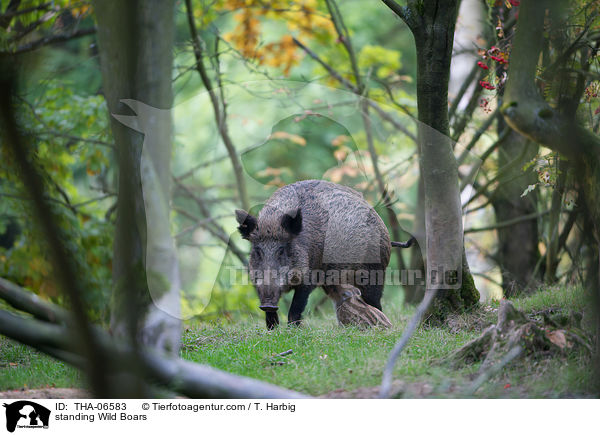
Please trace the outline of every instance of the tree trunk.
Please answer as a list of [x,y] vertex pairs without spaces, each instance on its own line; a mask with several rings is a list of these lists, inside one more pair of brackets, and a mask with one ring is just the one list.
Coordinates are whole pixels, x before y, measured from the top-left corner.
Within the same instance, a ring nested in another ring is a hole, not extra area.
[[[424,194],[423,177],[419,175],[417,194],[417,199],[415,209],[415,220],[413,228],[413,236],[425,234],[424,221]],[[409,282],[404,288],[406,304],[416,305],[424,298],[425,286],[420,282]],[[425,274],[425,267],[422,248],[417,241],[410,249],[410,271],[421,271],[423,277]],[[421,236],[416,238],[423,240]]]
[[[495,212],[496,222],[505,222],[526,215],[536,213],[537,191],[530,192],[526,197],[521,197],[524,190],[531,184],[537,181],[535,173],[531,172],[523,172],[523,166],[537,155],[537,146],[516,132],[511,131],[504,141],[498,151],[498,168],[504,167],[522,153],[523,147],[529,147],[519,163],[510,167],[505,173],[503,177],[506,181],[501,181],[498,187],[492,194],[491,201]],[[539,258],[538,243],[538,224],[537,219],[530,219],[497,230],[498,238],[497,260],[502,274],[502,284],[504,295],[508,297],[513,297],[534,288],[539,274],[533,275]],[[499,122],[499,131],[507,127],[503,122]]]
[[[534,214],[537,210],[538,191],[534,190],[524,197],[520,197],[528,186],[537,182],[537,177],[532,171],[524,172],[522,168],[536,156],[539,147],[516,132],[511,130],[503,140],[498,148],[498,168],[506,168],[495,191],[489,197],[495,213],[496,222],[506,222],[521,216]],[[537,218],[520,222],[497,230],[498,240],[497,262],[501,270],[503,294],[507,297],[513,297],[533,289],[541,275],[536,267],[540,256],[538,246],[539,239]],[[495,30],[498,20],[507,15],[514,20],[518,9],[506,10],[504,4],[491,9],[489,21],[486,28],[489,40],[495,40],[497,45],[501,43]],[[498,137],[502,136],[508,127],[500,113],[497,117],[497,129]],[[503,65],[496,65],[496,75],[501,76],[505,71]],[[505,90],[501,87],[498,94],[501,103]],[[517,162],[513,162],[518,156],[522,158]],[[523,147],[527,147],[527,151],[523,152]],[[513,25],[509,31],[514,32]],[[511,162],[515,163],[507,166]]]
[[[122,2],[115,0],[94,1],[94,7],[98,24],[98,40],[104,92],[111,118],[111,126],[115,142],[119,167],[117,215],[114,246],[113,273],[114,286],[111,304],[111,329],[113,334],[129,339],[134,348],[139,345],[148,346],[177,355],[180,341],[179,298],[179,281],[175,248],[169,232],[168,208],[172,133],[172,123],[170,110],[172,103],[172,50],[174,39],[174,5],[173,1],[145,0]],[[138,116],[130,116],[132,109]]]
[[[504,102],[501,109],[505,119],[509,126],[525,136],[566,156],[573,166],[580,192],[581,203],[586,229],[585,235],[590,255],[586,285],[596,309],[597,330],[600,334],[600,277],[598,273],[600,258],[600,138],[579,124],[570,109],[563,111],[550,107],[538,92],[535,82],[539,58],[544,45],[544,29],[545,9],[551,9],[550,17],[560,8],[560,4],[552,0],[523,0],[520,7],[518,24],[511,52],[509,75],[506,86]],[[600,343],[596,353],[596,367],[600,367]],[[600,391],[600,369],[597,369],[598,388]]]
[[417,55],[417,95],[419,126],[419,141],[425,201],[424,201],[427,255],[427,290],[440,289],[439,297],[434,301],[432,314],[434,318],[443,319],[449,311],[461,311],[478,304],[479,294],[476,288],[467,263],[463,242],[462,216],[457,165],[449,133],[448,104],[448,89],[453,40],[459,1],[452,0],[409,1],[408,6],[402,7],[392,0],[383,1],[406,22],[414,35]]
[[506,86],[504,102],[501,109],[506,121],[509,126],[523,135],[566,156],[572,163],[581,191],[584,209],[590,222],[592,237],[596,244],[599,240],[600,204],[600,138],[577,123],[575,116],[566,116],[564,112],[551,108],[538,93],[535,80],[539,55],[543,47],[544,37],[544,14],[539,12],[553,6],[553,2],[546,0],[538,3],[531,0],[524,0],[520,6],[519,22],[511,54],[509,76]]

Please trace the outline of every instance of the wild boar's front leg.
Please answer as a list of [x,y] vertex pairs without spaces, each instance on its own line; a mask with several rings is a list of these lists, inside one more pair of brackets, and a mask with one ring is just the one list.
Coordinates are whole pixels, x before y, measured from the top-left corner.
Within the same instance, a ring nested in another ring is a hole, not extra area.
[[298,286],[294,291],[294,295],[290,307],[288,315],[288,325],[298,326],[301,324],[302,314],[307,304],[308,298],[312,288],[305,286]]

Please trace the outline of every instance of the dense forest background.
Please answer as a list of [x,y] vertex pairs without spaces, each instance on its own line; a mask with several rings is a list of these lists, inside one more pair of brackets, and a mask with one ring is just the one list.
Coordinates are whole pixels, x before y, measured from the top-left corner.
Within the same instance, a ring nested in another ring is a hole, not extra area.
[[[169,237],[150,222],[167,222],[177,258],[181,307],[171,311],[188,322],[236,325],[258,321],[258,300],[245,272],[249,247],[236,231],[235,208],[256,212],[277,188],[302,179],[323,179],[355,188],[375,207],[396,242],[421,234],[415,247],[393,251],[390,270],[422,270],[428,257],[423,255],[430,194],[422,183],[429,151],[418,145],[426,128],[444,136],[449,153],[455,157],[467,269],[462,271],[471,293],[461,290],[461,302],[449,302],[453,314],[550,289],[566,295],[577,289],[594,304],[598,295],[598,130],[600,126],[599,71],[600,4],[595,1],[544,2],[501,0],[449,2],[447,16],[430,15],[428,2],[410,1],[404,7],[393,1],[335,1],[187,0],[160,7],[148,2],[123,7],[122,18],[116,18],[117,1],[100,4],[66,0],[49,2],[9,0],[0,6],[0,51],[3,73],[16,83],[9,96],[19,134],[27,145],[28,159],[44,186],[43,199],[83,290],[79,295],[83,312],[92,323],[118,330],[116,318],[122,309],[118,289],[135,281],[134,264],[146,251],[136,245],[137,230],[158,246]],[[36,198],[4,134],[0,154],[0,277],[60,307],[72,307],[73,300],[62,289],[52,242],[31,209]],[[169,205],[165,217],[142,196],[138,181],[126,182],[124,172],[129,164],[121,143],[129,140],[139,159],[144,146],[154,157],[155,144],[171,143],[152,189]],[[385,286],[383,311],[397,312],[422,302],[425,286],[395,282]],[[315,292],[309,303],[308,316],[335,316],[324,294]],[[444,17],[452,47],[437,47],[439,36],[427,30]],[[434,73],[447,61],[445,96]],[[146,206],[147,229],[139,223],[137,211]],[[142,53],[140,60],[127,64],[128,53]],[[0,301],[0,308],[10,310],[15,303]],[[539,36],[537,43],[530,40],[525,28]],[[292,295],[286,295],[281,305],[290,305]],[[438,324],[449,327],[445,313]]]

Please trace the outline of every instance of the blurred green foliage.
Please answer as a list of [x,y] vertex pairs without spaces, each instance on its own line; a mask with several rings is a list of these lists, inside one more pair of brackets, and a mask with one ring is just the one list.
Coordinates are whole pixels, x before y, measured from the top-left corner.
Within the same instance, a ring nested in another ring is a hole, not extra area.
[[[24,96],[18,100],[19,123],[23,126],[34,164],[43,175],[48,199],[60,227],[67,236],[64,241],[71,252],[80,276],[87,277],[88,291],[84,296],[94,320],[105,319],[107,312],[107,296],[110,289],[113,223],[105,216],[115,196],[109,193],[108,180],[110,173],[111,146],[108,129],[106,104],[100,95],[79,96],[63,82],[56,80],[45,84],[46,91],[34,103]],[[5,228],[11,221],[17,223],[12,246],[0,247],[0,275],[55,301],[61,301],[61,295],[57,288],[49,257],[49,251],[32,215],[32,209],[14,162],[6,148],[2,146],[0,164],[0,221]]]
[[[58,216],[81,275],[89,277],[89,289],[85,296],[95,320],[106,320],[108,298],[111,288],[112,246],[115,215],[116,171],[106,103],[103,98],[95,37],[91,35],[32,51],[19,57],[22,80],[17,106],[20,124],[28,138],[35,163],[45,176],[48,198]],[[172,231],[178,244],[183,278],[183,311],[186,316],[240,318],[256,312],[256,296],[251,285],[230,279],[230,267],[241,267],[242,261],[225,248],[223,234],[245,253],[249,245],[238,236],[232,210],[240,206],[232,169],[207,98],[198,112],[189,110],[185,104],[206,91],[195,68],[184,2],[177,2],[175,55],[173,75],[175,128],[172,171],[175,177],[190,173],[173,186]],[[268,7],[260,0],[192,1],[209,77],[218,94],[235,108],[236,93],[229,92],[260,79],[274,83],[281,79],[339,89],[343,86],[326,69],[296,45],[290,36],[297,38],[345,79],[355,84],[352,63],[323,0],[275,1]],[[228,106],[227,123],[242,160],[253,213],[278,186],[303,179],[322,178],[352,186],[364,193],[390,228],[377,184],[363,124],[343,125],[336,117],[312,116],[299,106],[296,114],[274,122],[266,136],[255,142],[256,126],[272,119],[258,104],[248,103],[242,113]],[[358,72],[366,88],[365,94],[391,114],[416,115],[415,81],[416,77],[414,40],[408,29],[380,2],[338,1],[356,57]],[[62,302],[49,261],[48,250],[31,216],[30,205],[10,155],[0,146],[0,245],[0,275],[55,301]],[[414,218],[417,189],[418,166],[414,143],[390,124],[373,122],[373,144],[382,174],[397,185],[391,204],[401,224],[409,227]],[[11,51],[42,38],[93,26],[95,17],[88,3],[65,0],[50,2],[31,2],[41,9],[18,16],[10,27],[0,29],[0,50]],[[586,90],[579,113],[594,130],[600,127],[599,81],[592,80]],[[599,8],[580,1],[573,2],[572,27],[565,39],[571,38]],[[476,110],[463,136],[468,141],[489,113]],[[497,137],[489,130],[473,150],[478,155]],[[560,90],[548,81],[542,91],[554,102]],[[498,170],[494,156],[484,163],[483,184],[487,172]],[[493,232],[475,241],[489,248],[496,242]],[[484,210],[470,218],[489,221],[494,217]],[[506,2],[488,1],[491,7],[506,7]],[[414,134],[417,126],[411,123],[407,128]],[[394,287],[386,292],[399,295]],[[24,30],[37,23],[30,33]],[[583,67],[574,60],[574,69]],[[597,13],[591,25],[597,26]]]

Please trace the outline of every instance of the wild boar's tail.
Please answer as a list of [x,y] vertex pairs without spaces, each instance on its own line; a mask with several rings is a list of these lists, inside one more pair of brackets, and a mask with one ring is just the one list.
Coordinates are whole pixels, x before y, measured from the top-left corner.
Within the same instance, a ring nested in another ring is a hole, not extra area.
[[412,246],[416,239],[413,237],[411,237],[408,241],[404,242],[398,242],[392,241],[391,244],[392,247],[408,248]]

